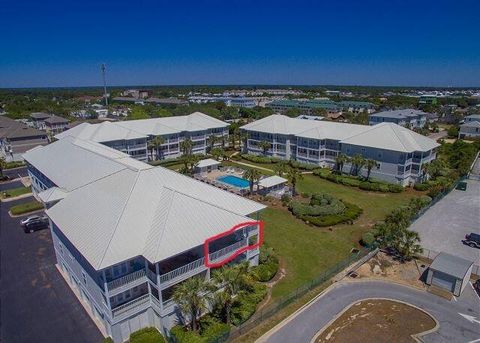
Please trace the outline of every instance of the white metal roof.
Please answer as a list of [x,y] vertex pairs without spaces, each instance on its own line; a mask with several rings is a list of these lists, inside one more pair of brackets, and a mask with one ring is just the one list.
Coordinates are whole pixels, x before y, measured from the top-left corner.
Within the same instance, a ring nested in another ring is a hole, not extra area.
[[416,151],[427,151],[435,148],[439,146],[437,142],[425,136],[419,134],[413,131],[393,123],[382,123],[370,127],[370,129],[362,133],[357,134],[341,141],[342,144],[349,144],[368,147],[372,147],[382,149],[410,153]]
[[38,196],[43,203],[47,203],[61,200],[61,199],[65,198],[68,193],[64,190],[60,188],[56,187],[51,187],[46,190],[39,193]]
[[379,112],[372,114],[370,114],[370,117],[382,117],[386,118],[403,119],[411,117],[416,117],[421,115],[426,116],[424,115],[428,114],[420,110],[414,109],[400,109],[398,110],[391,110]]
[[124,169],[129,168],[134,170],[149,167],[148,165],[139,161],[132,159],[126,154],[110,148],[98,143],[83,140],[71,137],[67,137],[45,146],[39,146],[26,152],[22,157],[51,180],[56,185],[64,190],[69,191],[99,179],[118,172]]
[[241,127],[242,129],[275,134],[292,135],[299,137],[315,139],[327,139],[336,140],[342,143],[379,148],[389,150],[405,152],[422,151],[427,151],[439,146],[435,141],[396,124],[392,123],[383,123],[373,126],[331,122],[327,121],[310,121],[294,118],[290,118],[286,116],[277,114],[269,116]]
[[272,176],[268,177],[267,177],[260,180],[258,183],[260,187],[267,188],[273,187],[287,182],[288,180],[277,175]]
[[207,158],[209,159],[205,159],[198,162],[196,166],[198,168],[203,168],[211,166],[217,166],[221,164],[220,162],[213,159]]
[[190,115],[160,118],[113,122],[105,122],[98,124],[92,124],[84,123],[55,136],[58,140],[68,136],[76,137],[97,142],[105,142],[119,140],[137,139],[152,136],[171,134],[183,132],[192,132],[210,129],[227,127],[229,124],[199,112],[195,112]]
[[263,205],[225,191],[162,167],[154,167],[136,171],[125,169],[70,192],[63,200],[47,210],[47,214],[69,240],[82,254],[95,269],[101,269],[139,255],[145,256],[150,262],[154,263],[202,244],[206,238],[225,231],[237,224],[250,220],[246,216],[263,209]]

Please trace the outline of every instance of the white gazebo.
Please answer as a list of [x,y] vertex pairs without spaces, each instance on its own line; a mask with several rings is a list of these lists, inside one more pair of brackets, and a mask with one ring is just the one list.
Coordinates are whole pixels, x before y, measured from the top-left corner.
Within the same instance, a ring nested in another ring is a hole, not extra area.
[[199,161],[195,167],[195,173],[201,173],[210,172],[213,170],[217,170],[221,163],[218,161],[208,158],[210,159],[206,159]]

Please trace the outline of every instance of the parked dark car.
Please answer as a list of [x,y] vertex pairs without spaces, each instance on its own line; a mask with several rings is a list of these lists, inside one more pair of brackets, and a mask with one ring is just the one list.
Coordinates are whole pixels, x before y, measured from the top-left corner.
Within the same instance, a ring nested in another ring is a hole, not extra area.
[[24,232],[27,233],[32,233],[32,232],[41,230],[49,228],[49,223],[48,219],[46,219],[42,218],[42,219],[32,221],[27,223],[24,227]]
[[463,243],[471,247],[478,248],[480,248],[480,234],[474,233],[470,233],[465,236],[465,241],[464,239]]

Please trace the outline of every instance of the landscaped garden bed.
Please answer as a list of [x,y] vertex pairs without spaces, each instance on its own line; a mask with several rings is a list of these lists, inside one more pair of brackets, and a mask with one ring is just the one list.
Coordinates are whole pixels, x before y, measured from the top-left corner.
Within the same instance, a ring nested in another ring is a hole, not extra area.
[[297,218],[301,219],[307,223],[322,227],[335,225],[340,223],[351,222],[359,217],[363,210],[358,206],[341,200],[329,194],[323,193],[318,193],[310,196],[308,203],[293,200],[289,204],[289,209]]
[[[207,282],[202,278],[193,278],[177,286],[173,294],[174,299],[180,306],[185,317],[200,317],[195,320],[178,325],[171,329],[171,333],[175,342],[180,343],[203,343],[220,341],[228,336],[232,325],[240,325],[249,319],[255,312],[259,303],[267,296],[267,287],[263,281],[269,281],[278,271],[278,260],[271,248],[262,247],[259,259],[259,266],[249,268],[247,263],[230,266],[224,266],[211,272],[211,281]],[[202,309],[212,309],[208,315],[200,316]]]
[[368,180],[362,177],[343,174],[335,173],[328,169],[322,168],[314,171],[313,174],[329,181],[347,186],[356,187],[361,188],[359,189],[370,191],[398,193],[402,192],[404,189],[401,185],[382,182],[378,181]]

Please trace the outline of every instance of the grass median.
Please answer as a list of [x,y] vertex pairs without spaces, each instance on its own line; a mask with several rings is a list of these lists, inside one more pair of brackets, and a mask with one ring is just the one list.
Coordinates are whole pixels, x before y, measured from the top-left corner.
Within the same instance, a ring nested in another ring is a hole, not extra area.
[[2,198],[3,199],[16,197],[21,195],[31,193],[31,191],[30,187],[17,187],[19,188],[14,188],[5,190],[0,193],[0,198]]
[[43,204],[37,201],[34,200],[29,202],[13,206],[10,209],[11,214],[14,215],[19,215],[24,214],[38,210],[43,209]]

